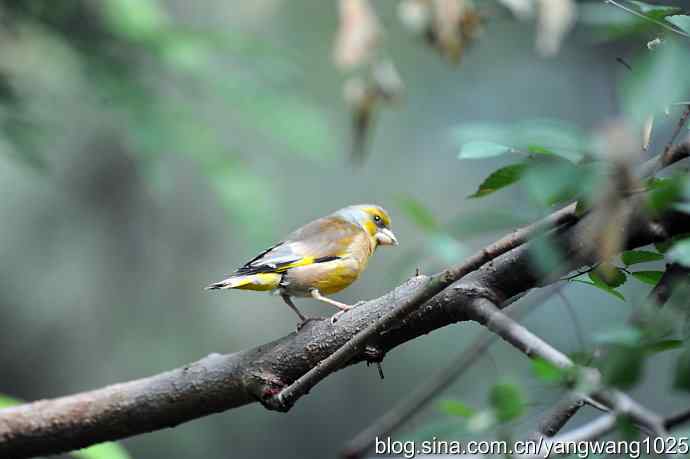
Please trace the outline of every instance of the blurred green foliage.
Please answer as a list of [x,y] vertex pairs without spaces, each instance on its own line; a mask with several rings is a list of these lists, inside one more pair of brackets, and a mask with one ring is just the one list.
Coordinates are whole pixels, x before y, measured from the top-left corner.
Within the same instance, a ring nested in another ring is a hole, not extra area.
[[[197,164],[231,215],[241,222],[269,223],[273,214],[272,186],[252,164],[256,151],[246,149],[241,141],[228,145],[224,120],[208,119],[209,105],[223,104],[230,114],[240,115],[246,130],[261,132],[267,140],[281,146],[287,157],[295,155],[314,161],[329,157],[334,150],[323,112],[303,98],[276,90],[274,86],[240,71],[219,76],[216,68],[223,60],[232,59],[240,66],[271,65],[273,80],[292,78],[296,69],[288,65],[282,50],[246,34],[230,30],[219,32],[192,27],[174,20],[162,2],[154,0],[108,0],[101,3],[87,0],[67,0],[63,2],[27,1],[0,1],[0,15],[9,26],[0,30],[0,51],[5,58],[0,66],[0,131],[4,134],[5,142],[0,141],[0,153],[5,152],[34,167],[45,169],[56,160],[50,157],[50,144],[61,131],[77,128],[60,116],[61,106],[79,102],[81,111],[108,118],[110,126],[99,126],[99,136],[116,131],[144,174],[155,183],[162,179],[159,171],[171,154],[185,157]],[[260,237],[263,232],[254,230],[250,233]],[[21,54],[25,59],[12,58]]]

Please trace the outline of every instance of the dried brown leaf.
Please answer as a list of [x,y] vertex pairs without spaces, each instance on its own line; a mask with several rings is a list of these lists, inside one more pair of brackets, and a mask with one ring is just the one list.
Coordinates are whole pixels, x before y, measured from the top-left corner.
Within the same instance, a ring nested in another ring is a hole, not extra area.
[[557,54],[564,38],[574,25],[577,18],[577,8],[574,0],[536,0],[538,9],[537,26],[537,36],[536,47],[538,52],[545,57],[550,57]]
[[379,44],[382,32],[378,19],[368,0],[340,0],[339,4],[340,16],[340,23],[335,42],[333,53],[333,60],[339,68],[348,70],[369,62],[374,55]]

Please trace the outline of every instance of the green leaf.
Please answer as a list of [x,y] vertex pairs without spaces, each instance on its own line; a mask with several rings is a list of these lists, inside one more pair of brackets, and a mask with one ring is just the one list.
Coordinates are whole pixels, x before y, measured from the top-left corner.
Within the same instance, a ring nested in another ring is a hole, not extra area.
[[571,359],[576,365],[585,366],[589,366],[594,359],[594,351],[577,351],[569,354]]
[[564,370],[541,358],[534,358],[532,361],[532,369],[533,373],[545,382],[556,383],[563,381],[565,374]]
[[640,345],[642,338],[642,333],[638,328],[627,326],[616,328],[602,333],[599,333],[594,336],[594,339],[597,343],[611,345],[622,345],[631,347],[635,347]]
[[574,279],[570,281],[584,284],[594,286],[619,299],[622,301],[625,301],[625,298],[622,293],[612,288],[605,284],[600,284],[583,280]]
[[475,409],[461,402],[454,400],[444,400],[440,402],[439,407],[441,411],[449,415],[454,416],[458,416],[468,418],[473,416],[477,413]]
[[123,447],[116,443],[112,442],[105,442],[83,449],[70,453],[71,456],[80,459],[131,459],[131,457],[127,451]]
[[666,17],[666,20],[685,32],[690,34],[690,16],[684,15],[675,15],[673,16]]
[[523,152],[540,155],[556,155],[573,162],[581,160],[590,143],[588,136],[576,126],[559,120],[547,119],[536,119],[508,125],[481,123],[469,123],[461,125],[454,129],[453,136],[458,145],[463,146],[459,158],[481,158],[500,155],[510,152],[518,153]]
[[687,180],[685,177],[679,176],[678,177],[659,179],[649,183],[650,191],[647,196],[647,206],[654,212],[659,213],[674,205],[683,196],[685,187]]
[[644,14],[650,17],[657,19],[674,13],[680,11],[680,7],[661,5],[657,5],[651,4],[636,0],[629,0],[629,3],[636,5],[639,11]]
[[644,354],[638,346],[616,345],[608,347],[606,358],[601,367],[604,380],[608,385],[615,386],[623,389],[627,389],[635,385],[639,380],[642,374],[644,362]]
[[481,159],[499,156],[513,151],[513,149],[507,146],[487,141],[472,141],[463,145],[459,154],[458,155],[458,159]]
[[640,271],[632,272],[631,275],[641,282],[654,286],[658,283],[663,274],[663,271],[657,271],[654,270],[650,271]]
[[584,216],[587,211],[591,208],[591,205],[586,198],[581,198],[577,200],[575,212],[576,216],[580,217]]
[[454,128],[452,132],[452,136],[455,143],[460,146],[470,142],[483,141],[496,144],[510,144],[513,140],[511,130],[512,128],[508,125],[504,125],[496,123],[472,122],[464,123]]
[[493,386],[490,393],[490,403],[496,415],[497,420],[501,422],[506,422],[514,419],[520,416],[524,412],[525,402],[520,389],[517,385],[510,383],[500,383]]
[[632,250],[630,251],[624,251],[621,255],[621,260],[626,266],[630,266],[636,264],[654,261],[662,260],[665,258],[662,254],[655,252],[639,250]]
[[676,243],[685,239],[690,238],[690,233],[681,233],[668,240],[663,241],[654,243],[655,248],[661,253],[666,254],[671,247]]
[[690,214],[690,203],[676,203],[671,207],[674,209],[687,214]]
[[3,394],[0,394],[0,409],[9,407],[17,405],[22,403],[24,402],[20,400]]
[[556,119],[535,119],[517,123],[512,130],[512,135],[515,140],[513,144],[520,149],[525,149],[533,153],[550,153],[573,163],[579,162],[583,157],[585,152],[591,148],[589,137],[578,126]]
[[651,114],[660,113],[672,103],[680,101],[686,94],[687,89],[690,84],[690,71],[688,71],[688,62],[690,62],[690,49],[687,45],[687,41],[682,41],[669,36],[662,45],[653,51],[646,52],[642,60],[635,63],[634,72],[626,72],[626,77],[622,87],[625,112],[640,124]]
[[595,170],[589,165],[577,166],[570,162],[557,157],[541,157],[534,159],[525,175],[523,182],[530,196],[539,203],[548,206],[574,199],[585,190],[589,190],[593,184]]
[[534,154],[547,155],[555,155],[555,154],[551,149],[538,145],[528,145],[526,150],[530,153]]
[[506,166],[495,171],[488,176],[480,185],[477,191],[473,194],[468,197],[470,198],[479,198],[491,194],[500,189],[508,186],[520,180],[526,169],[527,165],[523,163],[518,163],[512,165]]
[[627,415],[620,415],[616,417],[616,423],[617,429],[620,434],[622,439],[629,442],[634,440],[639,439],[640,429],[631,418]]
[[668,339],[664,340],[660,340],[652,343],[645,344],[645,350],[650,354],[654,354],[676,349],[677,349],[683,346],[683,341],[678,339]]
[[677,242],[672,246],[668,253],[668,258],[672,261],[676,262],[684,266],[690,267],[690,239],[685,239]]
[[636,2],[638,11],[645,17],[639,17],[612,5],[601,2],[584,2],[579,5],[578,22],[595,28],[592,35],[596,38],[607,40],[618,39],[630,35],[637,35],[655,33],[659,33],[660,27],[649,19],[660,21],[666,16],[679,12],[681,9],[677,7],[658,5],[651,5],[641,2]]
[[690,392],[690,349],[686,348],[680,355],[677,360],[674,378],[674,388]]
[[603,276],[599,271],[599,269],[591,271],[589,274],[589,278],[593,283],[606,286],[613,288],[619,287],[625,283],[627,279],[627,277],[624,271],[617,267],[611,267],[611,269],[607,271],[607,277]]
[[156,0],[107,0],[105,3],[105,9],[106,17],[116,32],[128,38],[136,41],[147,40],[155,37],[168,22],[168,18]]
[[419,227],[427,231],[436,231],[439,226],[432,212],[420,201],[409,195],[402,195],[397,198],[397,205],[407,217]]

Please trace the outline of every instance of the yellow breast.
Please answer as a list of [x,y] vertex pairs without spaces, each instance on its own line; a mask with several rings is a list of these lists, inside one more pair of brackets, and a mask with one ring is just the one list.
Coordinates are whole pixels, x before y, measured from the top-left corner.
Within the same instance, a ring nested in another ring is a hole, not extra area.
[[315,288],[325,295],[335,293],[342,290],[352,284],[366,268],[369,258],[373,252],[373,246],[368,235],[363,234],[356,242],[350,246],[348,251],[342,254],[342,258],[328,262],[297,267],[289,269],[285,275],[284,280],[286,285],[285,289],[290,295],[299,296],[308,296],[310,291]]

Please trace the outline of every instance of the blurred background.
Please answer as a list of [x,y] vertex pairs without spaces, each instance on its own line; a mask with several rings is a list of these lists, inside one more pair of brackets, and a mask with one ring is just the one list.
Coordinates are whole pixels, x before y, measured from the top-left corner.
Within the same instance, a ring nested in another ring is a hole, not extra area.
[[[535,46],[535,20],[518,20],[497,3],[457,63],[443,57],[400,22],[397,1],[381,0],[374,4],[383,35],[378,53],[393,62],[405,90],[377,108],[370,122],[362,159],[352,158],[352,109],[343,98],[343,86],[352,74],[334,64],[332,54],[339,23],[338,2],[260,0],[249,2],[162,0],[4,0],[0,2],[0,360],[0,393],[23,400],[55,397],[154,374],[217,352],[226,354],[264,343],[295,330],[295,316],[278,298],[250,292],[204,292],[207,283],[218,280],[296,227],[348,204],[377,203],[389,209],[401,246],[379,251],[360,280],[336,298],[351,303],[383,294],[416,271],[432,273],[515,227],[545,214],[520,187],[479,200],[467,198],[493,169],[508,162],[505,158],[458,161],[459,139],[486,125],[516,126],[530,120],[555,120],[587,135],[620,112],[619,83],[630,70],[615,59],[633,60],[656,31],[633,23],[636,35],[597,35],[588,27],[606,14],[629,25],[626,13],[580,9],[580,21],[549,58]],[[382,381],[375,368],[358,365],[329,377],[287,414],[270,413],[256,404],[119,442],[132,458],[334,457],[342,444],[458,354],[481,329],[472,324],[459,324],[410,342],[386,356]],[[525,319],[531,329],[563,351],[576,352],[607,326],[628,317],[630,305],[586,285],[574,284],[564,291],[575,308],[576,321],[556,296]],[[559,397],[559,391],[532,377],[528,361],[500,342],[442,397],[482,402],[492,381],[502,377],[521,381],[534,416]],[[665,377],[673,352],[645,368],[646,377],[633,394],[666,411],[680,400]],[[400,438],[462,435],[458,419],[450,418],[434,404],[396,435]],[[663,146],[677,117],[659,120],[650,153]],[[631,302],[645,296],[650,286],[630,282],[621,290]],[[311,315],[332,313],[324,305],[302,298],[297,305]],[[517,432],[533,427],[533,414],[514,424]],[[424,230],[437,225],[445,232]]]

